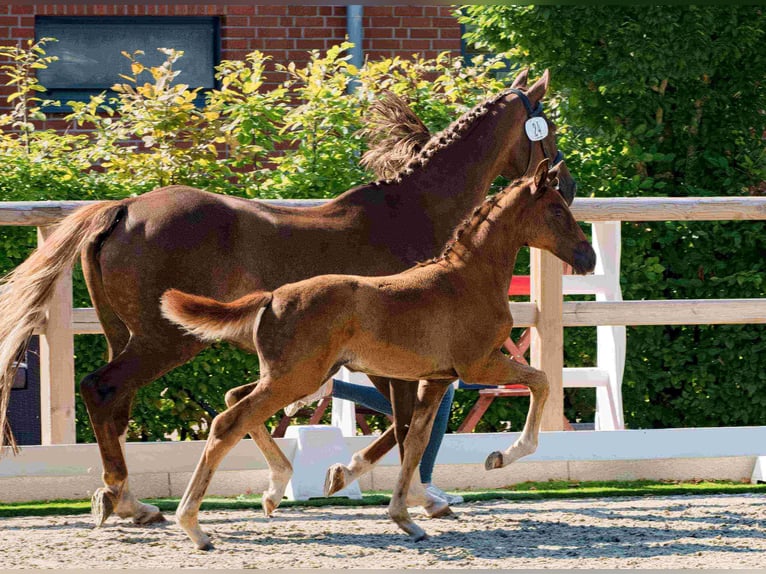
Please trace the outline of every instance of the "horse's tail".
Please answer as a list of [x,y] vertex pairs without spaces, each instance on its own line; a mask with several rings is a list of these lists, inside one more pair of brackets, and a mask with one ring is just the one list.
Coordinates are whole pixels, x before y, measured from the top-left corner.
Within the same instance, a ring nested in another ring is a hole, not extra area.
[[16,453],[18,448],[10,428],[6,413],[14,377],[33,331],[44,323],[47,310],[59,277],[72,266],[76,258],[91,241],[109,233],[124,209],[123,203],[108,201],[98,203],[81,208],[63,220],[42,246],[38,247],[25,261],[0,281],[0,456],[8,445]]
[[191,334],[205,341],[224,340],[235,340],[252,335],[259,312],[272,300],[272,293],[267,291],[257,291],[227,304],[210,298],[190,294],[174,289],[165,292],[161,299],[161,307],[163,315],[172,322],[181,326]]

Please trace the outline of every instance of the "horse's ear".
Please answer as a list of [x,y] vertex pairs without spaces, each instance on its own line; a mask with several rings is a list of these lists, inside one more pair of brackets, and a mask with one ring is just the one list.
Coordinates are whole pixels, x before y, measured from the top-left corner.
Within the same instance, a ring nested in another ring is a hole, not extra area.
[[549,82],[549,71],[550,70],[546,69],[543,74],[534,84],[528,91],[527,95],[532,102],[536,102],[542,99],[547,91]]
[[512,84],[511,88],[515,88],[518,89],[522,88],[526,88],[527,84],[529,69],[525,68],[517,75]]
[[549,172],[549,162],[548,158],[544,158],[537,166],[533,179],[534,186],[533,184],[532,194],[535,195],[540,194],[546,189]]

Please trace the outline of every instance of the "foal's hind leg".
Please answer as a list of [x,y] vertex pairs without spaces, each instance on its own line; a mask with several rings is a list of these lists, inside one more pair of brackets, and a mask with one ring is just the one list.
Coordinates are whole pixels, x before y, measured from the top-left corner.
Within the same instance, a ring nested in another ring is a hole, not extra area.
[[409,429],[403,447],[404,453],[400,473],[389,506],[389,515],[400,527],[417,541],[424,539],[426,535],[425,531],[413,522],[407,510],[406,499],[412,480],[412,475],[416,470],[429,439],[434,417],[446,389],[451,382],[433,381],[421,381],[418,388],[417,397]]
[[[262,496],[262,507],[266,516],[270,517],[274,510],[279,506],[293,472],[292,466],[290,462],[276,443],[264,425],[256,425],[248,429],[250,436],[254,440],[266,459],[269,467],[269,486]],[[258,381],[229,390],[225,396],[226,405],[230,408],[253,391],[258,383]]]
[[198,523],[198,513],[202,500],[217,467],[227,452],[238,443],[247,430],[262,426],[270,415],[288,403],[279,393],[273,393],[269,379],[262,379],[251,393],[214,418],[204,451],[187,488],[179,504],[176,514],[179,523],[199,549],[207,550],[212,548],[210,537],[201,530]]
[[514,444],[504,451],[496,451],[490,454],[485,462],[485,468],[489,470],[504,467],[521,458],[535,452],[538,444],[538,438],[544,406],[549,394],[549,384],[546,376],[543,372],[528,366],[513,361],[497,350],[482,364],[476,365],[461,375],[466,382],[489,384],[522,384],[528,387],[531,393],[529,409],[524,428],[521,435]]

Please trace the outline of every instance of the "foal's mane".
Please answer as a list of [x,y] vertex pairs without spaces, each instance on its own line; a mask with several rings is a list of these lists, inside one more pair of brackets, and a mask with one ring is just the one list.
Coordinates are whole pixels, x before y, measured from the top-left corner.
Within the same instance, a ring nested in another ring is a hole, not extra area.
[[[380,178],[375,184],[400,183],[403,176],[412,174],[417,168],[425,166],[433,155],[458,140],[474,126],[476,122],[488,114],[498,102],[511,93],[511,87],[487,98],[465,113],[439,133],[431,135],[421,121],[401,98],[391,94],[378,101],[378,106],[373,105],[376,116],[365,132],[371,140],[386,136],[385,143],[392,151],[388,156],[383,146],[383,140],[375,139],[374,148],[369,151],[370,159],[365,165],[374,169]],[[385,163],[385,168],[381,167],[381,161]]]
[[446,245],[440,255],[429,260],[417,263],[417,267],[429,265],[447,260],[452,252],[455,245],[461,244],[474,235],[478,229],[498,207],[501,199],[508,195],[512,191],[524,183],[523,177],[511,182],[506,188],[494,195],[488,197],[478,206],[474,210],[471,215],[455,228],[452,238]]

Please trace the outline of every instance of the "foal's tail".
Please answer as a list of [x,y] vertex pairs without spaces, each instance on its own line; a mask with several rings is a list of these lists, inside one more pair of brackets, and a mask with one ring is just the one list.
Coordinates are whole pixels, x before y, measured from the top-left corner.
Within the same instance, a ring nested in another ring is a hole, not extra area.
[[235,340],[252,335],[259,312],[272,300],[272,293],[267,291],[257,291],[227,304],[210,298],[190,294],[174,289],[165,292],[161,299],[162,314],[171,321],[181,326],[191,334],[204,341],[227,340]]
[[14,452],[18,450],[6,414],[14,377],[33,331],[44,323],[47,310],[58,280],[73,264],[76,258],[90,242],[107,235],[119,219],[119,215],[124,209],[122,203],[109,201],[85,206],[63,220],[43,245],[34,251],[30,257],[0,281],[0,457],[8,444]]

